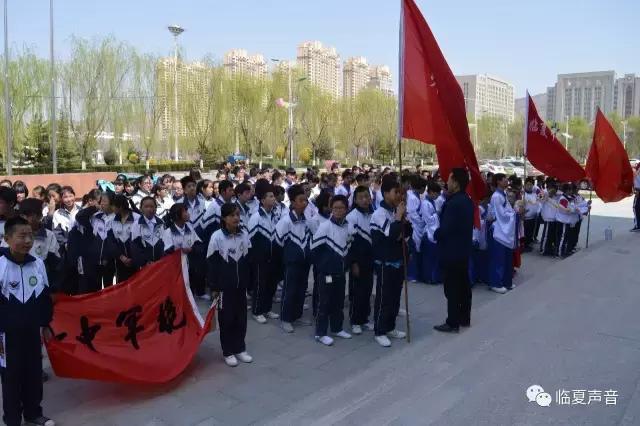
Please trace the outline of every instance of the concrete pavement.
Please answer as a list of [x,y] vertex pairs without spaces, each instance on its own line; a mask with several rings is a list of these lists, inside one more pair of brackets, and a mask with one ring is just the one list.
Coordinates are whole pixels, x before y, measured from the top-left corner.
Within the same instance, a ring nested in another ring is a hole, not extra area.
[[[413,342],[396,341],[390,350],[375,345],[371,332],[325,348],[314,341],[312,327],[299,328],[293,335],[285,335],[274,322],[262,326],[250,320],[246,346],[256,361],[233,369],[223,365],[217,332],[208,336],[191,366],[176,382],[160,387],[125,386],[53,377],[45,386],[45,413],[64,425],[147,425],[333,424],[548,424],[639,424],[640,326],[635,320],[640,291],[636,272],[639,235],[628,233],[630,208],[624,202],[614,206],[594,205],[590,246],[564,262],[528,254],[515,282],[519,287],[506,295],[493,294],[483,286],[474,288],[473,326],[458,335],[440,335],[431,329],[446,316],[442,288],[417,284],[409,286]],[[616,406],[559,406],[541,407],[526,400],[525,391],[530,384],[539,384],[552,395],[557,389],[614,389],[620,394]],[[604,229],[610,225],[614,230],[614,241],[604,242]],[[401,316],[398,327],[405,328]]]

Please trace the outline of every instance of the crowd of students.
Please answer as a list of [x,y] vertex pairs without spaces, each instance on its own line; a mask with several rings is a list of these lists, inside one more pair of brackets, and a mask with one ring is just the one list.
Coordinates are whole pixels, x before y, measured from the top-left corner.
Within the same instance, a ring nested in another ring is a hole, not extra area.
[[[300,175],[296,171],[237,167],[220,169],[213,180],[203,179],[197,169],[180,179],[167,174],[156,179],[147,173],[132,181],[120,174],[113,182],[98,181],[96,188],[83,195],[79,205],[73,188],[54,183],[29,190],[23,182],[0,181],[0,236],[4,236],[0,260],[1,295],[0,300],[0,331],[4,333],[7,364],[2,377],[6,424],[16,424],[16,412],[37,424],[50,424],[39,407],[43,384],[36,385],[33,374],[18,380],[10,372],[17,352],[38,350],[33,342],[52,317],[49,293],[83,294],[97,291],[125,280],[140,269],[174,251],[181,250],[188,258],[190,286],[195,297],[217,303],[221,345],[225,364],[232,366],[253,361],[245,345],[248,308],[259,325],[278,319],[283,332],[292,333],[297,327],[315,324],[315,338],[321,344],[331,346],[335,338],[348,339],[372,329],[376,343],[391,347],[391,338],[402,339],[407,335],[396,328],[407,254],[409,280],[439,285],[442,275],[438,259],[438,231],[440,214],[447,199],[447,188],[441,176],[418,168],[397,173],[390,168],[362,166],[324,172],[312,168]],[[475,246],[469,273],[471,284],[484,283],[499,294],[514,288],[513,277],[521,262],[521,253],[532,250],[539,237],[541,254],[565,257],[576,251],[581,222],[591,207],[571,184],[543,178],[520,178],[486,174],[487,196],[478,205],[479,226],[469,237]],[[16,329],[11,315],[21,315],[7,307],[23,305],[25,310],[39,310]],[[39,357],[22,357],[19,368],[43,371]],[[37,285],[28,285],[14,277],[30,275],[22,267],[32,263]],[[314,322],[302,317],[310,294]],[[345,328],[344,305],[348,293],[350,329]],[[22,394],[23,401],[14,392],[25,387],[32,390]],[[15,299],[20,288],[31,291]],[[313,292],[308,292],[309,277],[313,280]]]

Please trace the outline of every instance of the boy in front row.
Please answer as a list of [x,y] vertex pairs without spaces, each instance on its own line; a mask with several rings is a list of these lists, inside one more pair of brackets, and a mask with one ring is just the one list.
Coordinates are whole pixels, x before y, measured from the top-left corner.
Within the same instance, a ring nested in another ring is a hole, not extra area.
[[7,426],[21,426],[23,417],[28,425],[55,426],[55,421],[43,416],[41,405],[43,395],[41,344],[41,332],[46,341],[52,337],[48,327],[53,315],[52,303],[45,265],[42,260],[29,254],[33,244],[33,232],[27,220],[21,217],[13,217],[5,223],[5,240],[9,247],[0,259],[0,367],[2,382],[4,421]]
[[370,225],[376,278],[376,294],[374,304],[374,322],[375,340],[383,347],[392,346],[388,337],[401,339],[406,337],[406,333],[396,329],[396,318],[398,314],[403,283],[403,246],[406,242],[403,238],[410,238],[412,234],[411,225],[405,219],[406,205],[402,198],[399,182],[390,177],[383,179],[381,189],[383,197],[380,207],[372,215]]

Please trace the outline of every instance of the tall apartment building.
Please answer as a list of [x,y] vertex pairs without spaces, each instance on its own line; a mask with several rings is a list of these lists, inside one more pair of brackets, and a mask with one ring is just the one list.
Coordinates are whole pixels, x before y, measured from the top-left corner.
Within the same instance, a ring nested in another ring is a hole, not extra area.
[[224,54],[224,69],[230,74],[241,74],[250,76],[259,79],[265,79],[267,76],[267,63],[266,63],[263,55],[259,54],[249,55],[245,49],[233,49]]
[[616,80],[615,71],[602,71],[579,73],[559,74],[555,86],[549,88],[547,93],[553,93],[553,96],[548,96],[548,108],[547,117],[554,121],[561,122],[578,116],[589,122],[594,120],[598,107],[606,114],[614,111],[614,88]]
[[514,121],[514,86],[508,82],[495,77],[484,74],[475,75],[457,76],[455,77],[462,88],[465,100],[467,116],[470,117],[471,121],[475,121],[483,116],[487,115],[501,118],[510,123]]
[[341,93],[340,74],[340,57],[335,48],[323,46],[321,42],[317,41],[309,41],[299,45],[297,49],[297,64],[302,70],[308,80],[335,97],[339,97]]
[[[174,77],[177,76],[178,98],[178,108],[180,108],[182,94],[196,91],[205,90],[207,82],[207,75],[208,67],[200,63],[187,64],[178,59],[176,69],[176,63],[173,57],[161,58],[156,66],[156,88],[155,88],[157,103],[162,109],[160,120],[160,126],[161,140],[167,142],[174,135],[176,123],[175,94],[175,88]],[[178,133],[180,137],[188,136],[188,131],[185,121],[184,115],[178,110],[177,114],[178,122]]]
[[343,96],[352,98],[356,96],[358,92],[367,86],[370,78],[370,70],[366,58],[359,56],[361,57],[351,57],[345,61],[343,69]]
[[[535,95],[531,95],[539,115],[544,119],[546,119],[547,112],[547,92]],[[516,116],[524,117],[526,113],[526,108],[527,106],[526,101],[526,97],[515,99],[515,112]]]
[[631,116],[640,116],[640,77],[638,77],[634,74],[625,74],[625,76],[615,80],[613,106],[615,111],[624,119],[625,119]]
[[381,66],[374,66],[370,67],[369,74],[369,78],[368,87],[377,89],[381,91],[388,96],[392,96],[394,93],[392,85],[392,81],[391,74],[390,70],[388,66],[383,65]]

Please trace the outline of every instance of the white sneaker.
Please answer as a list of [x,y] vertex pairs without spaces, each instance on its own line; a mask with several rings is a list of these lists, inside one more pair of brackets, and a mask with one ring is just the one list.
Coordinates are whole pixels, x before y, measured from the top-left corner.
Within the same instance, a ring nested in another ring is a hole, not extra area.
[[508,290],[504,287],[489,287],[490,290],[500,294],[505,294],[507,291]]
[[406,338],[406,333],[402,331],[395,329],[390,332],[387,333],[387,336],[390,337],[397,339],[402,339]]
[[405,317],[406,315],[406,310],[401,308],[400,308],[398,312],[398,316]]
[[366,330],[372,331],[376,328],[375,327],[374,323],[370,322],[369,322],[363,326],[363,329]]
[[352,335],[343,330],[341,330],[341,331],[337,333],[333,333],[334,335],[343,339],[351,339],[352,337]]
[[358,335],[362,334],[362,327],[359,325],[352,325],[352,332],[353,334]]
[[512,284],[512,286],[506,290],[512,290],[516,288],[516,285],[514,284]]
[[253,360],[252,356],[250,355],[245,351],[235,355],[239,360],[245,363],[251,363]]
[[333,345],[334,340],[329,336],[315,336],[316,341],[317,341],[323,344],[324,345],[329,346]]
[[198,296],[199,299],[207,301],[211,301],[212,300],[210,295],[205,293],[206,294],[204,294],[200,296]]
[[375,336],[375,339],[377,343],[383,347],[389,347],[391,346],[391,342],[388,338],[387,336],[383,335],[379,336]]
[[282,321],[281,324],[281,328],[287,333],[293,333],[294,331],[294,329],[291,323]]
[[267,313],[266,316],[269,319],[278,319],[280,318],[279,314],[275,313],[271,311]]
[[264,324],[267,323],[267,320],[264,315],[253,315],[253,319],[260,324]]
[[224,360],[227,365],[231,367],[236,367],[238,364],[238,362],[235,356],[233,355],[229,355],[231,356],[224,357]]

